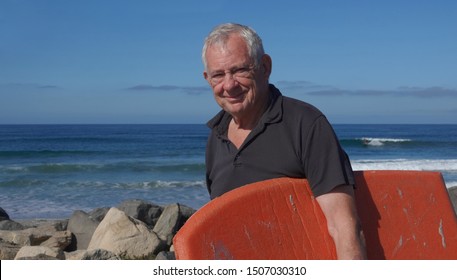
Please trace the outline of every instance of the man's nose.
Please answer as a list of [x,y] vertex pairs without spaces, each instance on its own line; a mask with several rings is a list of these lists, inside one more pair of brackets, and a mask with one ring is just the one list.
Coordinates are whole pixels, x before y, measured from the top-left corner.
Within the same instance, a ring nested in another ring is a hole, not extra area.
[[228,91],[233,88],[237,86],[239,84],[232,73],[226,73],[226,75],[224,77],[223,83],[223,87],[225,91]]

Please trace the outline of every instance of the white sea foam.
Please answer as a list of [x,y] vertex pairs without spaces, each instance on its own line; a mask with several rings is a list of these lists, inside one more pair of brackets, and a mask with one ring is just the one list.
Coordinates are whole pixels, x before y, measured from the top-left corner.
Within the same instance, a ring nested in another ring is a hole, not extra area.
[[381,146],[387,143],[395,143],[408,142],[412,141],[411,139],[393,138],[374,138],[364,137],[357,140],[361,140],[363,144],[371,146]]
[[351,161],[352,166],[354,170],[411,170],[434,171],[457,171],[457,159],[419,159],[415,160],[407,159],[386,159],[384,160],[379,159],[375,160],[355,160]]
[[[28,196],[25,200],[24,197],[18,198],[4,196],[0,194],[0,201],[2,201],[2,207],[7,211],[10,218],[17,219],[27,219],[48,218],[52,219],[57,218],[68,218],[74,210],[89,210],[88,208],[84,208],[78,207],[73,209],[63,200],[60,202]],[[26,202],[25,204],[24,199]]]
[[129,189],[144,189],[167,188],[190,187],[202,187],[206,188],[205,181],[201,180],[191,181],[170,181],[156,180],[158,181],[141,182],[119,183],[112,184],[114,188]]

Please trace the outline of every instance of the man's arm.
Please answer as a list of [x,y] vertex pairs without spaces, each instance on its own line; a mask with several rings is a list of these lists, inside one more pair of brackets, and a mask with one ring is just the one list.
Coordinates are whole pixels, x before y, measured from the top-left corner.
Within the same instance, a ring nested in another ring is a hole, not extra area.
[[330,192],[319,196],[316,198],[326,218],[329,232],[335,243],[337,255],[338,259],[366,259],[366,252],[365,243],[358,217],[355,204],[354,197],[353,187],[348,185],[342,185],[335,188]]

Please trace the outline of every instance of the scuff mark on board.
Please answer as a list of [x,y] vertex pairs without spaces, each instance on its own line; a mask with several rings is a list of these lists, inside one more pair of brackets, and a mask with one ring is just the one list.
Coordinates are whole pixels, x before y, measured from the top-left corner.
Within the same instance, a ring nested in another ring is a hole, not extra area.
[[446,242],[443,229],[443,221],[444,220],[440,219],[440,223],[439,226],[438,231],[440,235],[442,240],[441,241],[443,248],[446,248]]
[[228,260],[233,259],[233,257],[229,249],[227,248],[226,247],[222,241],[218,240],[214,241],[211,241],[210,245],[211,249],[214,254],[214,259],[219,260]]
[[392,256],[396,255],[398,251],[403,245],[403,236],[401,235],[399,240],[397,244],[392,253]]
[[401,199],[403,199],[403,193],[401,189],[399,188],[397,188],[397,192]]
[[294,202],[293,197],[292,195],[289,195],[289,201],[292,207],[294,212],[296,212],[296,206]]

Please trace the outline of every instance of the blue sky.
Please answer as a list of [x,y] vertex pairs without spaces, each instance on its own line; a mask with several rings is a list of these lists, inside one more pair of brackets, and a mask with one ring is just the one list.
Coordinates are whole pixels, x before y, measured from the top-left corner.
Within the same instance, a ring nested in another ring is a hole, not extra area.
[[83,123],[204,123],[219,110],[202,75],[201,50],[203,39],[216,24],[235,21],[253,27],[263,39],[265,50],[273,58],[273,72],[270,80],[286,95],[306,101],[320,108],[333,123],[457,123],[457,1],[401,1],[309,0],[255,1],[238,0],[220,1],[185,1],[169,0],[165,1],[29,0],[0,0],[0,124]]

